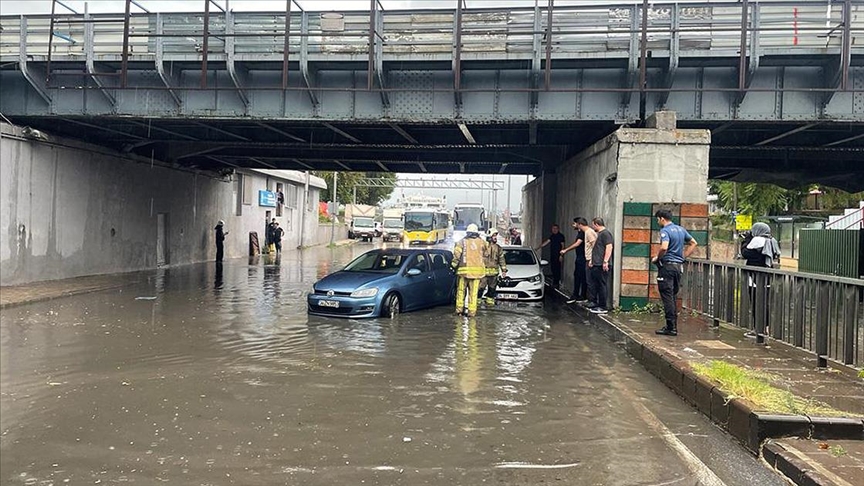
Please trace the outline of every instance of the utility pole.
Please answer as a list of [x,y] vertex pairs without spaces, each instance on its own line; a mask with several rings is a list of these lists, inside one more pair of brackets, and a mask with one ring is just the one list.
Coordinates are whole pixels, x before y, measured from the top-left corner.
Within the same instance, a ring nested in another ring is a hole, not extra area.
[[511,194],[512,176],[508,175],[507,194],[507,202],[506,207],[509,215],[511,208]]
[[737,227],[738,205],[738,187],[737,182],[733,182],[733,240],[737,249],[736,252],[736,258],[741,259],[742,257],[738,240],[739,235]]
[[338,203],[337,192],[338,172],[334,171],[333,176],[333,190],[332,195],[331,224],[331,230],[330,243],[331,247],[334,243],[335,235],[335,222],[338,215]]
[[303,200],[303,204],[300,210],[300,229],[298,249],[302,249],[304,245],[304,237],[306,221],[306,212],[308,211],[310,179],[310,172],[305,170],[305,183]]

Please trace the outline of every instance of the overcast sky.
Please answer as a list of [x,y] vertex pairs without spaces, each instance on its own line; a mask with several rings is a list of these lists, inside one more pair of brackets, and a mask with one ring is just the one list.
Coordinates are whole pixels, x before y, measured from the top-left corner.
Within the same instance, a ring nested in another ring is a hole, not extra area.
[[[507,208],[506,200],[507,196],[508,178],[512,179],[510,185],[510,208],[513,213],[520,212],[522,193],[522,188],[529,178],[523,175],[508,176],[504,175],[465,175],[461,176],[453,175],[407,174],[398,174],[399,178],[418,179],[458,180],[489,181],[498,181],[503,182],[504,190],[498,191],[496,208],[500,212]],[[411,189],[403,189],[397,188],[387,203],[393,203],[404,195],[423,195],[439,197],[446,196],[448,204],[451,207],[458,203],[467,202],[483,203],[491,211],[493,207],[490,197],[490,191],[471,190]]]

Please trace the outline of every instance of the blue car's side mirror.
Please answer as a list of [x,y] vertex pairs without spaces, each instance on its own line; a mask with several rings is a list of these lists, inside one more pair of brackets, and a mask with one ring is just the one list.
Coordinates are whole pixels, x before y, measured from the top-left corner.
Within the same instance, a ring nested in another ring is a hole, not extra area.
[[410,268],[406,273],[407,276],[417,276],[421,274],[422,273],[421,270],[420,270],[416,268]]

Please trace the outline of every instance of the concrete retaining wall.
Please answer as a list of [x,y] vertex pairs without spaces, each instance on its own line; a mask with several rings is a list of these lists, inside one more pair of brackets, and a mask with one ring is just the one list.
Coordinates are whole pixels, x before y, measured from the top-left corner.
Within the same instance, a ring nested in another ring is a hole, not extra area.
[[[573,242],[575,234],[570,225],[574,217],[581,216],[589,220],[595,217],[602,217],[615,238],[613,288],[613,303],[617,306],[620,292],[621,248],[623,221],[623,207],[625,202],[649,202],[706,203],[710,132],[706,130],[679,130],[674,128],[674,113],[670,120],[663,120],[668,124],[660,128],[620,129],[594,144],[557,168],[556,173],[543,175],[556,178],[558,189],[552,202],[546,202],[541,214],[553,215],[566,237],[568,245]],[[574,252],[566,255],[562,270],[562,286],[567,289],[573,289]],[[539,193],[526,191],[524,204],[526,208],[537,206]],[[543,227],[543,237],[548,233],[549,227]]]
[[[253,204],[245,206],[238,216],[238,185],[236,181],[214,178],[206,174],[176,170],[141,160],[133,160],[106,149],[52,137],[49,143],[25,140],[19,128],[1,124],[0,135],[0,286],[87,275],[126,272],[157,267],[157,241],[159,214],[164,221],[167,264],[185,264],[213,259],[215,255],[214,226],[218,220],[223,219],[230,233],[226,242],[226,258],[248,255],[248,231],[257,231],[262,245],[264,237],[264,211],[258,207],[257,190],[266,188],[269,175],[252,172]],[[304,245],[317,244],[318,190],[312,190],[304,231],[317,237]],[[296,246],[301,232],[298,204],[284,244]]]

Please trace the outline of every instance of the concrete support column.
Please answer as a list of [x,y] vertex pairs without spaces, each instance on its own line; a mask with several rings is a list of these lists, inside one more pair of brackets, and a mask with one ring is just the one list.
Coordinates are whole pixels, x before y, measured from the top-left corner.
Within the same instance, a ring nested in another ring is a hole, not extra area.
[[[615,238],[614,269],[612,287],[612,302],[617,306],[621,294],[622,272],[622,242],[624,238],[624,203],[646,203],[646,214],[659,203],[706,205],[710,134],[709,130],[678,130],[674,112],[657,112],[648,119],[647,128],[622,128],[601,140],[557,168],[558,191],[552,201],[557,201],[553,215],[564,231],[570,244],[575,236],[569,225],[573,217],[582,216],[589,220],[595,217],[602,217]],[[656,231],[652,231],[650,214],[641,216],[640,225],[646,226],[638,236],[645,240],[645,244],[656,243]],[[574,257],[571,252],[565,260],[563,272],[563,287],[572,289]],[[652,285],[647,266],[636,273],[626,273],[627,278],[645,279],[644,285]],[[628,241],[632,241],[632,235],[628,233]],[[699,241],[700,245],[705,245],[707,241]]]
[[558,179],[556,174],[552,171],[545,171],[542,175],[536,178],[523,188],[523,213],[522,217],[523,225],[522,232],[523,246],[538,247],[550,230],[551,225],[556,222],[556,214]]

